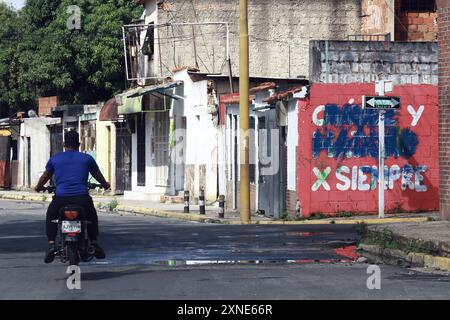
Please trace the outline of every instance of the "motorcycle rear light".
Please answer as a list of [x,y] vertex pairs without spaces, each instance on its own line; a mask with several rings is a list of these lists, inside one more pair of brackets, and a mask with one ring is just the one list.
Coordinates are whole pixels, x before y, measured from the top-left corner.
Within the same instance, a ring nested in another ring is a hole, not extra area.
[[75,220],[78,216],[79,215],[78,211],[64,211],[64,216],[69,220]]

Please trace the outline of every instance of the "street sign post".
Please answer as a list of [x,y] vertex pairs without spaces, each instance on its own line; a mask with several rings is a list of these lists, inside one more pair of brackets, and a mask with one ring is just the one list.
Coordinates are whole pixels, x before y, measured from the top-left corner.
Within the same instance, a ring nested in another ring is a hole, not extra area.
[[400,107],[400,98],[398,97],[373,96],[372,96],[363,96],[363,107],[367,109],[380,109],[384,110],[389,109],[399,109]]
[[385,175],[384,169],[385,149],[385,110],[380,108],[379,113],[379,119],[378,123],[379,129],[379,168],[378,172],[379,184],[379,218],[385,218],[384,211],[384,197]]
[[400,109],[400,97],[387,97],[383,94],[393,91],[393,86],[391,81],[377,81],[376,86],[376,91],[379,96],[363,96],[362,103],[363,108],[379,110],[378,126],[379,128],[379,162],[378,187],[379,191],[378,212],[379,218],[385,218],[384,209],[384,197],[385,177],[384,173],[385,145],[385,111],[389,109]]

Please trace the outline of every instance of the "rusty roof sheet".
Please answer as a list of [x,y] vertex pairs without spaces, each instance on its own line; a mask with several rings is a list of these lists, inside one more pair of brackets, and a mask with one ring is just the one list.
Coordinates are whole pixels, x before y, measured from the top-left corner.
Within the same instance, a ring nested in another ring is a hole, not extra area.
[[184,67],[179,67],[172,69],[173,74],[174,73],[179,72],[185,70],[187,70],[189,72],[200,72],[200,69],[196,67],[188,66],[182,66]]
[[113,121],[118,119],[118,104],[115,98],[112,98],[105,103],[102,108],[99,115],[99,121]]
[[282,100],[289,97],[293,95],[294,93],[299,92],[302,90],[303,86],[297,86],[299,87],[294,87],[285,91],[279,92],[263,100],[263,102],[272,103],[279,100]]
[[[240,96],[238,95],[236,95],[232,97],[223,98],[221,102],[222,102],[226,104],[239,104],[240,102]],[[250,95],[249,97],[249,101],[250,103],[257,97],[254,95]]]
[[276,83],[272,82],[266,82],[250,89],[250,93],[254,94],[260,92],[272,89],[274,89],[277,87]]

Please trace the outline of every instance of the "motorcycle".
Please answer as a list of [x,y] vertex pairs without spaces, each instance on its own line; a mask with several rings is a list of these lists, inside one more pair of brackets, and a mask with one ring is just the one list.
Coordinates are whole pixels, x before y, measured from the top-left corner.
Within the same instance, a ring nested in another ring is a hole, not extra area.
[[[65,263],[68,261],[70,265],[77,265],[81,262],[88,262],[93,259],[95,252],[95,247],[91,245],[87,230],[87,226],[93,222],[86,220],[86,215],[83,208],[77,205],[70,205],[70,204],[61,208],[59,214],[59,218],[50,222],[58,224],[58,230],[55,245],[56,245],[55,256],[60,258],[61,262]],[[88,183],[88,189],[103,188],[100,184]],[[48,191],[48,193],[54,193],[57,188],[53,186],[45,187],[43,191]]]

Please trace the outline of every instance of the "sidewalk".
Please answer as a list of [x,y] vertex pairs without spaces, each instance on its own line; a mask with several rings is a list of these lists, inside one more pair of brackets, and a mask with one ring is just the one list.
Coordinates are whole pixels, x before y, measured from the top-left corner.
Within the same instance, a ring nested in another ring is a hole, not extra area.
[[450,221],[438,221],[434,222],[393,224],[369,226],[363,233],[363,238],[359,248],[363,255],[373,261],[410,267],[422,267],[450,271]]
[[[183,213],[184,204],[168,203],[163,203],[152,201],[126,200],[122,196],[102,195],[94,193],[90,193],[93,198],[95,206],[102,209],[137,213],[147,215],[191,221],[209,223],[234,224],[242,224],[238,211],[225,211],[225,218],[218,218],[219,206],[206,206],[206,215],[200,215],[198,205],[190,204],[190,213]],[[438,219],[438,215],[433,213],[407,213],[403,214],[388,214],[385,219],[379,219],[374,215],[345,217],[334,217],[322,219],[294,220],[278,220],[263,216],[256,215],[252,215],[250,224],[285,224],[290,225],[321,224],[356,224],[360,223],[373,224],[385,224],[414,222],[419,223]],[[0,198],[6,199],[28,201],[51,201],[52,194],[47,194],[24,191],[10,191],[0,190]]]

